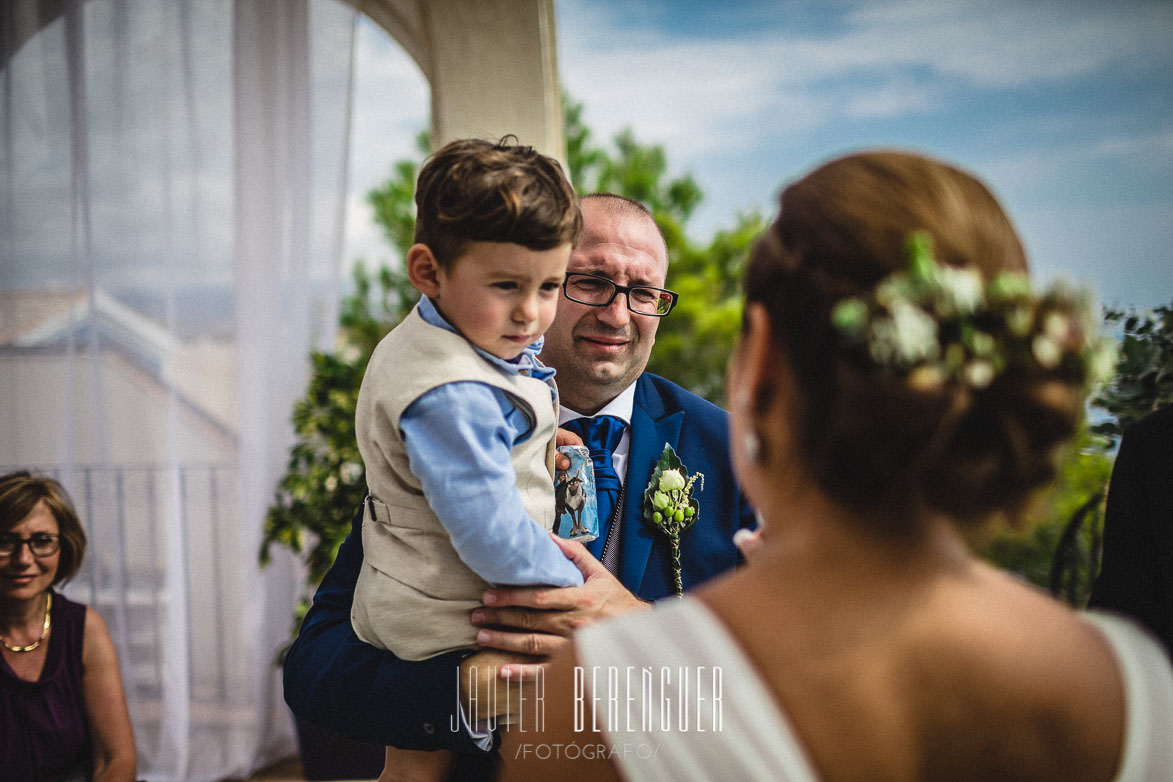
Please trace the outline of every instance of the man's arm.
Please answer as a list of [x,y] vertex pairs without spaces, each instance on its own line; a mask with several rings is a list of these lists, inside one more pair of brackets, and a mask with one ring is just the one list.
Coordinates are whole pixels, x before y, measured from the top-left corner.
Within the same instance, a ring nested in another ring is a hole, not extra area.
[[348,537],[340,547],[336,561],[321,583],[284,664],[284,693],[287,704],[299,718],[329,728],[356,740],[418,750],[448,749],[466,752],[478,751],[465,730],[450,731],[450,719],[456,712],[458,664],[466,652],[458,651],[411,663],[360,641],[349,623],[354,591],[363,558],[361,539],[361,507]]

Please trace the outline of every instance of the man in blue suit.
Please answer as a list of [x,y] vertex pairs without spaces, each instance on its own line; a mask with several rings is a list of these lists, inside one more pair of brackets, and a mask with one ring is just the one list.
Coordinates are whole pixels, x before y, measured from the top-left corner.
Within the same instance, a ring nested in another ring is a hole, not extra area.
[[1125,429],[1114,464],[1105,511],[1102,568],[1091,593],[1089,607],[1111,610],[1133,616],[1150,629],[1173,656],[1173,403],[1150,413]]
[[[567,295],[572,274],[590,275],[590,294],[561,300],[555,322],[547,332],[542,359],[557,370],[563,424],[584,416],[611,415],[626,424],[611,457],[623,486],[612,553],[603,557],[615,575],[589,556],[579,560],[587,583],[574,589],[490,589],[485,607],[472,612],[473,623],[484,627],[477,639],[490,650],[479,654],[488,659],[499,651],[547,655],[565,644],[572,628],[606,616],[646,608],[648,602],[674,593],[674,576],[668,539],[643,523],[642,495],[665,444],[671,445],[688,471],[706,476],[692,491],[700,506],[700,521],[680,536],[681,570],[686,590],[736,565],[739,557],[731,537],[740,528],[754,525],[753,513],[739,491],[729,462],[727,416],[720,408],[666,380],[644,372],[658,327],[659,317],[637,312],[666,280],[668,251],[650,213],[641,204],[615,195],[597,194],[582,199],[583,238],[569,260]],[[487,753],[479,751],[468,731],[448,729],[458,699],[456,669],[468,652],[457,652],[409,663],[358,641],[350,627],[349,612],[362,559],[360,516],[319,589],[284,665],[285,698],[296,715],[361,741],[422,750],[449,749],[459,752],[456,776],[482,777]],[[607,533],[605,529],[591,551],[598,556]]]

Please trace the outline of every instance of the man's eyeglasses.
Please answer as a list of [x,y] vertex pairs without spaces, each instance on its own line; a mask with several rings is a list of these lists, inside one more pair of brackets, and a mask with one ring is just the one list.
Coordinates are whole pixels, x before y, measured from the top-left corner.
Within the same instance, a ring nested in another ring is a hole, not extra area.
[[571,273],[566,275],[563,285],[564,294],[570,300],[591,306],[601,307],[610,305],[617,294],[621,293],[625,294],[628,308],[633,313],[655,317],[662,317],[669,314],[678,300],[678,294],[670,290],[647,286],[622,286],[603,276],[583,273]]
[[21,538],[14,535],[0,535],[0,558],[9,558],[15,556],[23,545],[27,544],[32,554],[38,557],[48,557],[59,551],[59,534],[39,533],[26,538]]

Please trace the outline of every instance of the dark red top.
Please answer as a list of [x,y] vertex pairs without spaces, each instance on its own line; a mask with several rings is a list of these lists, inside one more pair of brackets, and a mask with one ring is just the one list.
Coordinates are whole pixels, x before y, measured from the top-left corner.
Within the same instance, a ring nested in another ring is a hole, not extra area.
[[0,781],[43,782],[65,779],[83,769],[87,779],[92,758],[83,684],[83,648],[86,607],[53,593],[51,633],[48,640],[47,658],[39,681],[31,682],[18,678],[5,660],[0,656]]

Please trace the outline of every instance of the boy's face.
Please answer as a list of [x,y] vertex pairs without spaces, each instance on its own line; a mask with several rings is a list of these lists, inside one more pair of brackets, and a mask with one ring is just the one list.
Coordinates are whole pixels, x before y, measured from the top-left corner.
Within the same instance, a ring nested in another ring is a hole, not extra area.
[[442,314],[472,344],[502,359],[513,359],[546,331],[555,316],[571,247],[568,243],[548,250],[532,250],[518,244],[495,242],[472,242],[447,270],[439,269],[436,276],[437,291],[431,298]]

